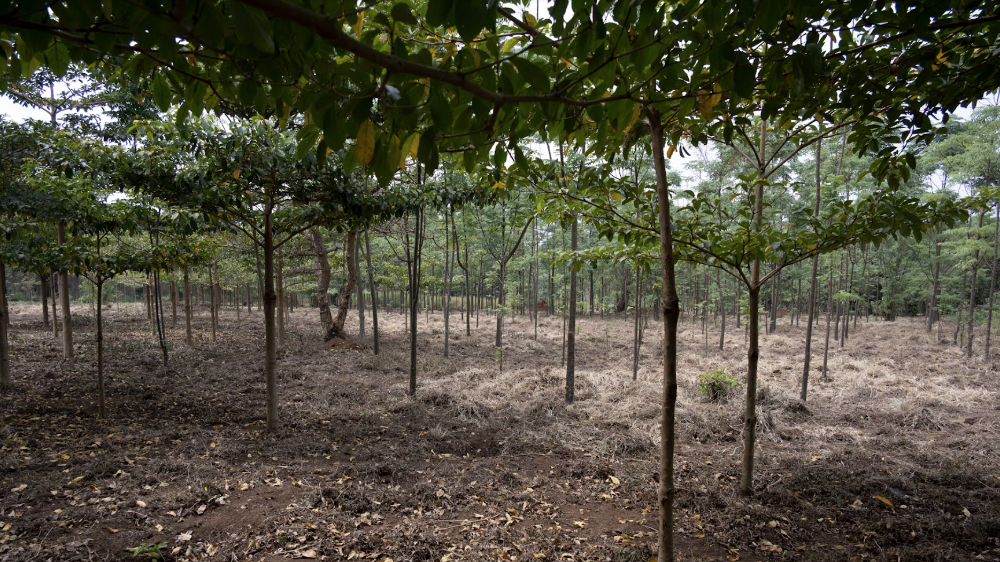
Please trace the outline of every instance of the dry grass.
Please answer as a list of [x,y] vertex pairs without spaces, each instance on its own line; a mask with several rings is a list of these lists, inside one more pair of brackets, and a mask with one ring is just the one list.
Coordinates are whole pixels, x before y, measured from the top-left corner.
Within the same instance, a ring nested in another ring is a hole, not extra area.
[[[495,361],[493,319],[483,315],[469,337],[458,314],[452,316],[450,357],[443,357],[444,332],[441,314],[419,315],[418,395],[407,397],[409,353],[403,315],[381,311],[382,354],[372,355],[370,339],[327,347],[320,341],[315,311],[301,308],[292,315],[279,361],[282,429],[270,437],[262,431],[261,314],[239,318],[225,310],[218,343],[209,342],[206,313],[196,318],[197,348],[176,344],[169,368],[162,368],[145,317],[133,306],[114,312],[108,325],[110,425],[91,428],[77,420],[84,444],[110,434],[128,436],[72,467],[89,485],[141,496],[163,508],[193,509],[245,482],[260,506],[260,533],[230,528],[227,507],[211,505],[229,553],[280,553],[290,527],[269,509],[302,522],[320,513],[326,524],[359,529],[348,539],[324,539],[320,551],[336,558],[339,547],[407,559],[438,559],[455,543],[469,546],[465,560],[496,558],[497,545],[520,544],[546,556],[622,560],[649,554],[641,534],[654,514],[661,393],[661,324],[649,323],[636,381],[632,381],[632,320],[583,318],[579,322],[575,404],[565,404],[565,369],[560,365],[562,322],[556,317],[539,317],[537,341],[529,318],[507,319],[503,372]],[[718,332],[711,328],[708,349],[699,325],[681,323],[677,415],[678,533],[682,554],[690,559],[720,559],[735,553],[806,560],[892,560],[997,559],[1000,547],[1000,464],[995,445],[1000,427],[997,369],[925,334],[921,319],[860,323],[845,346],[829,350],[829,381],[821,381],[823,330],[816,330],[809,402],[798,401],[804,328],[785,325],[761,338],[758,443],[754,499],[741,499],[736,492],[742,451],[743,399],[717,404],[698,394],[697,376],[718,367],[745,377],[745,333],[731,329],[724,352],[718,350]],[[35,307],[14,307],[15,384],[31,390],[5,412],[0,457],[5,467],[24,461],[14,444],[47,428],[25,426],[29,419],[86,419],[91,409],[91,326],[81,317],[77,363],[61,363],[57,344],[41,328]],[[498,518],[514,504],[537,502],[593,517],[575,547],[554,547],[548,538],[554,531],[540,514],[537,525],[474,529],[460,522],[478,513]],[[107,538],[109,548],[160,538],[148,526],[172,521],[162,514],[146,521],[116,520],[136,528]],[[46,464],[34,466],[32,490],[58,489],[65,474]],[[405,539],[413,547],[379,551],[378,544]],[[11,490],[24,472],[15,467],[1,484]],[[301,482],[301,488],[272,488],[274,478]],[[128,482],[114,476],[124,463],[137,476]],[[63,550],[17,550],[25,558]],[[182,341],[179,326],[168,331],[171,341]],[[34,532],[42,538],[48,524],[39,519]],[[107,550],[97,558],[114,559],[121,551]],[[760,551],[763,539],[782,549]],[[0,499],[0,509],[10,510],[14,499]],[[137,455],[150,460],[133,467]],[[524,491],[543,490],[541,499]]]

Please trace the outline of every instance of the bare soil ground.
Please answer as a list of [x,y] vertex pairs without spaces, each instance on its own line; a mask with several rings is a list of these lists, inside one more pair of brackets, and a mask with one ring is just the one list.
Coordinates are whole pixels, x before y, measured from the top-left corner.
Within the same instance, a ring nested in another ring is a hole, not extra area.
[[[420,315],[420,376],[416,398],[407,397],[408,350],[402,315],[381,311],[382,354],[373,355],[368,342],[323,343],[315,309],[295,310],[280,357],[280,431],[264,432],[263,329],[260,315],[224,310],[217,343],[211,342],[207,309],[198,311],[195,349],[183,345],[183,321],[167,333],[174,346],[165,367],[145,313],[139,307],[116,307],[106,315],[109,420],[96,420],[93,321],[85,305],[74,311],[76,360],[63,362],[59,342],[42,325],[38,305],[15,305],[12,332],[14,393],[0,398],[0,560],[132,560],[128,547],[168,560],[276,560],[301,559],[401,561],[564,560],[646,561],[655,556],[655,489],[660,391],[661,325],[651,321],[637,382],[631,380],[631,321],[585,317],[580,325],[576,404],[565,406],[559,318],[540,316],[537,342],[528,318],[508,319],[503,373],[495,362],[492,321],[484,316],[469,338],[458,314],[454,315],[449,359],[444,357],[442,315]],[[957,348],[925,333],[921,318],[859,324],[844,347],[831,349],[829,382],[814,369],[809,403],[797,401],[805,329],[782,321],[776,333],[762,337],[758,462],[752,499],[738,496],[742,397],[717,405],[698,395],[696,376],[718,366],[745,375],[744,333],[733,330],[722,353],[713,327],[708,350],[698,324],[682,322],[678,414],[678,560],[1000,560],[1000,407],[997,365],[963,357]],[[816,335],[814,366],[822,363],[822,329]]]

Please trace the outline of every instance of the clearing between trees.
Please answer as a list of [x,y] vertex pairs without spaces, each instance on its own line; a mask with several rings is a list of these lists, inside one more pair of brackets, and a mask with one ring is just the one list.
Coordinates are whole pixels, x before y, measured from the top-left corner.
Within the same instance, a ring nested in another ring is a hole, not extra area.
[[[407,398],[408,344],[404,315],[380,310],[381,355],[359,342],[324,343],[317,332],[315,309],[299,309],[289,318],[287,343],[278,355],[282,429],[265,433],[262,315],[223,310],[218,344],[209,344],[207,314],[197,314],[195,348],[184,346],[183,326],[168,326],[168,339],[175,344],[166,368],[143,308],[126,304],[106,313],[108,421],[96,420],[93,321],[85,304],[74,317],[77,359],[67,362],[35,304],[12,306],[12,370],[15,392],[4,398],[0,428],[0,556],[4,561],[161,559],[180,560],[566,560],[646,561],[656,556],[656,485],[662,330],[648,330],[637,381],[631,381],[632,319],[587,317],[579,318],[575,404],[564,403],[564,368],[560,367],[563,323],[558,316],[540,316],[537,342],[527,317],[509,319],[502,373],[495,359],[493,323],[485,317],[467,338],[458,312],[453,312],[449,358],[444,358],[441,314],[418,316],[420,366],[416,399]],[[744,332],[731,329],[724,353],[706,345],[700,324],[683,317],[680,327],[676,528],[679,560],[1000,560],[999,372],[926,332],[922,318],[859,324],[844,347],[830,349],[830,381],[814,373],[809,403],[797,401],[805,328],[780,319],[777,331],[762,338],[758,461],[753,498],[739,496],[743,392],[722,403],[709,401],[698,389],[698,375],[723,367],[738,380],[746,371]],[[814,365],[822,365],[823,318],[814,334]]]

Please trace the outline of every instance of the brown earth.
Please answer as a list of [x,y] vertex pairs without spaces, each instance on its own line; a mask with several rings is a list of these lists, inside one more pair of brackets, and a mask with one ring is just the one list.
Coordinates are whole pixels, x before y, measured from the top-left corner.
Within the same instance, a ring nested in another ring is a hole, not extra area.
[[[315,310],[297,310],[291,317],[286,345],[279,354],[281,430],[264,432],[263,333],[260,315],[224,310],[218,342],[210,342],[207,310],[198,311],[195,349],[184,346],[182,327],[169,327],[168,339],[175,344],[166,367],[142,309],[119,306],[106,314],[109,420],[96,420],[93,321],[85,305],[74,318],[77,359],[67,362],[35,305],[15,305],[12,332],[13,394],[0,398],[0,560],[132,560],[128,548],[142,547],[166,560],[529,560],[646,561],[655,556],[655,488],[661,325],[650,322],[637,382],[631,380],[631,319],[581,319],[575,405],[565,406],[559,318],[540,315],[537,342],[528,318],[508,319],[503,373],[497,372],[491,320],[484,316],[468,338],[458,313],[453,316],[451,358],[444,358],[441,314],[420,315],[420,371],[417,397],[406,397],[408,354],[403,315],[381,311],[382,353],[374,357],[367,342],[323,343]],[[677,513],[678,560],[1000,560],[1000,407],[997,369],[925,333],[921,319],[860,323],[844,347],[830,350],[830,380],[822,383],[815,368],[808,404],[797,401],[804,329],[783,321],[776,333],[762,337],[760,418],[755,494],[749,500],[738,496],[742,397],[717,405],[698,395],[696,376],[721,366],[738,376],[745,374],[744,333],[733,330],[724,353],[717,350],[718,331],[712,327],[708,350],[699,323],[681,323]],[[822,329],[817,332],[815,364],[822,363]]]

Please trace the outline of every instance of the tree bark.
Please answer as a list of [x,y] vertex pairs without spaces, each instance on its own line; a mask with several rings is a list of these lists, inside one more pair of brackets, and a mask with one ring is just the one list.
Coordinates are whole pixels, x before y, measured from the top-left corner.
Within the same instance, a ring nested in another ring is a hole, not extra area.
[[277,298],[275,287],[275,255],[273,225],[273,203],[267,202],[264,209],[263,248],[264,273],[263,277],[264,291],[265,356],[264,371],[266,390],[266,427],[268,431],[275,431],[278,426],[278,397],[276,363],[277,340],[275,316],[276,312]]
[[[406,248],[409,286],[410,344],[410,371],[408,392],[411,397],[415,395],[417,378],[417,322],[419,298],[421,256],[422,252],[424,228],[424,214],[422,209],[418,208],[416,212],[414,238],[412,252],[409,245],[408,230],[404,227]],[[421,181],[421,172],[418,165],[418,185]]]
[[57,311],[57,273],[52,273],[50,282],[50,286],[52,290],[51,301],[52,323],[53,337],[58,338],[59,336],[59,323]]
[[9,321],[9,312],[7,298],[6,273],[6,266],[2,259],[0,259],[0,392],[9,392],[12,388],[12,383],[10,371],[10,355],[8,329]]
[[323,333],[327,334],[333,326],[333,318],[329,303],[329,290],[331,274],[327,250],[321,234],[317,227],[312,227],[309,232],[312,248],[316,262],[318,274],[317,285],[317,300]]
[[185,335],[186,344],[190,347],[194,346],[193,338],[192,319],[192,313],[191,290],[189,279],[189,270],[185,267],[183,275],[184,293],[184,303],[186,330]]
[[996,211],[992,266],[990,277],[990,288],[988,306],[988,313],[984,341],[984,363],[989,364],[990,360],[991,332],[992,320],[995,295],[995,290],[997,279],[998,255],[998,244],[1000,244],[1000,204],[998,204]]
[[208,268],[210,293],[210,309],[211,331],[211,340],[213,343],[217,341],[217,337],[216,296],[214,274],[214,263],[210,263]]
[[356,246],[354,254],[355,268],[358,278],[355,284],[355,288],[357,303],[359,322],[359,339],[364,340],[366,336],[365,331],[365,309],[364,286],[360,279],[360,264],[361,242],[360,238],[356,236]]
[[[339,338],[346,339],[346,333],[344,327],[350,304],[350,296],[354,291],[358,278],[358,270],[356,257],[358,229],[354,228],[348,231],[344,257],[348,270],[348,276],[344,281],[341,290],[341,297],[337,314],[332,327],[327,334],[327,339]],[[416,309],[416,303],[413,303],[413,308]]]
[[[63,357],[68,360],[73,358],[74,354],[72,338],[72,329],[70,307],[68,281],[68,272],[64,269],[58,272],[59,283],[60,301],[63,318],[63,327],[62,331],[63,343]],[[57,227],[57,235],[59,246],[65,246],[66,242],[65,226],[60,222]]]
[[[972,267],[970,290],[968,324],[967,329],[968,335],[967,342],[967,357],[971,358],[973,354],[974,324],[974,316],[976,297],[976,288],[980,254],[978,246],[974,253],[974,261]],[[980,230],[982,229],[985,213],[981,211],[979,215],[978,225]],[[979,235],[977,230],[976,238],[978,239]]]
[[[567,404],[572,404],[574,400],[575,388],[575,341],[577,306],[577,271],[575,267],[570,267],[569,324],[567,335],[566,391],[565,397]],[[578,219],[574,216],[571,228],[571,250],[575,256],[578,246]],[[562,158],[562,149],[560,145],[560,155]]]
[[285,342],[285,334],[286,306],[287,306],[284,289],[283,262],[283,249],[278,247],[275,251],[274,281],[276,304],[276,342],[278,347],[283,347]]
[[[744,418],[744,447],[740,491],[742,495],[749,496],[752,491],[757,415],[756,409],[759,350],[759,300],[761,284],[760,275],[760,257],[755,257],[752,263],[748,290],[749,296],[749,315],[747,391]],[[759,178],[755,183],[754,218],[755,230],[759,232],[763,224],[763,169],[758,169]],[[763,119],[761,125],[758,162],[763,166],[767,126]]]
[[824,349],[822,372],[822,381],[828,381],[828,355],[830,346],[831,324],[834,303],[833,298],[834,291],[833,276],[833,271],[834,267],[831,259],[829,275],[829,294],[826,315],[826,333]]
[[927,314],[927,321],[926,330],[929,335],[932,331],[934,322],[937,320],[938,312],[938,294],[940,289],[939,284],[940,265],[941,245],[939,240],[935,236],[935,255],[933,275],[931,299]]
[[663,284],[661,302],[664,321],[662,398],[659,479],[657,497],[660,514],[658,526],[658,560],[668,562],[673,560],[673,512],[675,492],[673,462],[675,442],[675,410],[677,394],[676,361],[677,343],[677,323],[679,315],[679,300],[677,296],[673,250],[669,193],[664,156],[664,136],[660,113],[652,108],[647,109],[656,178],[660,240],[660,256]]
[[449,357],[450,323],[451,276],[453,266],[451,262],[451,241],[449,235],[449,220],[450,212],[444,215],[445,223],[445,250],[444,273],[444,297],[442,305],[444,324],[444,357]]
[[369,233],[366,228],[364,237],[365,239],[367,272],[369,284],[369,288],[372,296],[372,311],[373,333],[373,351],[375,355],[379,355],[379,335],[378,312],[378,305],[377,290],[375,284],[372,263]]
[[[815,314],[818,289],[818,271],[819,253],[812,257],[812,268],[810,282],[810,290],[807,326],[806,330],[803,373],[801,381],[800,399],[806,402],[808,393],[809,369],[810,370],[813,323]],[[815,169],[816,197],[814,204],[814,216],[819,216],[821,196],[821,170],[822,138],[816,144]]]
[[42,307],[43,323],[47,329],[49,326],[48,302],[48,292],[47,273],[43,272],[39,273],[40,283],[40,294]]

